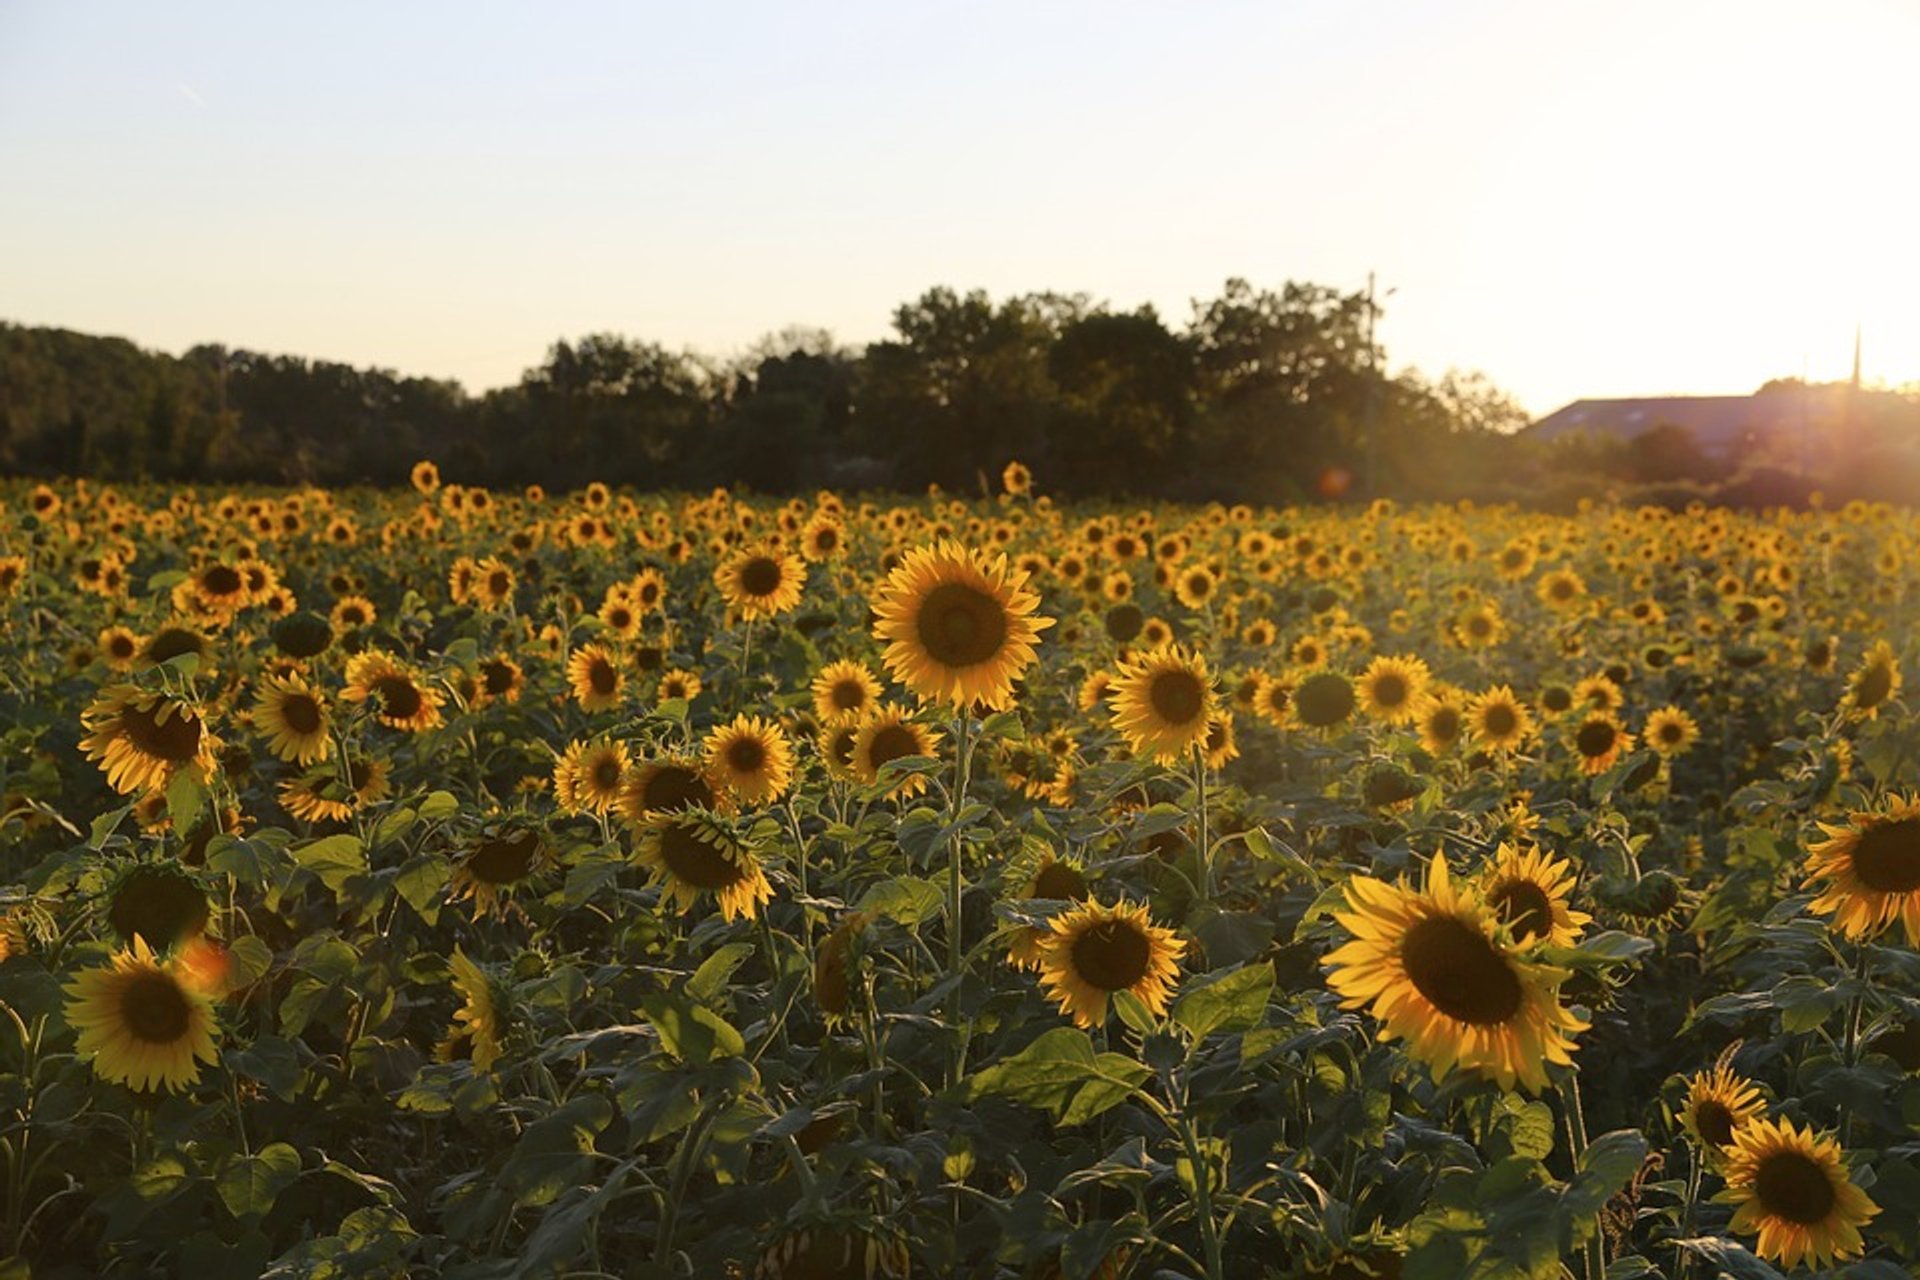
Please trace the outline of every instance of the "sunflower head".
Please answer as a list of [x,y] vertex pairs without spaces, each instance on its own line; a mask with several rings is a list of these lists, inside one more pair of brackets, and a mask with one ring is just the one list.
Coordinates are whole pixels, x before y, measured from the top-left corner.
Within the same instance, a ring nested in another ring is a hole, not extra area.
[[1735,1233],[1757,1235],[1756,1252],[1765,1259],[1793,1267],[1805,1261],[1824,1267],[1860,1256],[1865,1250],[1860,1230],[1880,1209],[1852,1180],[1839,1144],[1783,1119],[1776,1121],[1756,1117],[1734,1128],[1725,1163],[1726,1188],[1716,1199],[1736,1206],[1730,1226]]
[[873,603],[875,636],[887,645],[881,658],[890,672],[922,699],[963,708],[979,704],[998,711],[1011,705],[1014,682],[1033,661],[1040,632],[1055,620],[1037,615],[1039,597],[1028,588],[1025,576],[1010,568],[1005,555],[987,556],[950,540],[910,551],[880,586]]
[[776,802],[787,790],[793,779],[793,753],[785,732],[775,723],[743,714],[728,724],[713,729],[703,743],[708,764],[738,800],[748,805]]
[[1164,1014],[1186,944],[1170,930],[1153,923],[1144,904],[1117,902],[1109,907],[1090,899],[1050,919],[1050,932],[1037,944],[1042,987],[1077,1025],[1087,1029],[1105,1023],[1110,998],[1119,991],[1129,991],[1157,1015]]
[[1819,824],[1827,839],[1810,846],[1806,869],[1806,883],[1819,891],[1809,910],[1832,917],[1834,928],[1853,940],[1871,937],[1897,921],[1902,924],[1910,945],[1920,946],[1920,797],[1891,795],[1881,810],[1853,813],[1846,825]]
[[206,891],[188,869],[170,861],[131,864],[118,873],[106,894],[108,924],[127,946],[139,939],[155,953],[162,953],[204,932],[211,914]]
[[1205,658],[1174,647],[1157,650],[1121,667],[1113,685],[1112,704],[1115,723],[1136,753],[1164,763],[1180,762],[1205,743],[1219,704]]
[[754,918],[773,893],[755,853],[726,825],[694,811],[651,821],[644,829],[635,849],[636,858],[651,872],[651,882],[662,890],[663,902],[672,902],[681,913],[691,912],[702,894],[712,894],[724,919]]
[[172,963],[157,960],[142,936],[135,936],[131,948],[117,953],[107,966],[83,970],[67,987],[66,1019],[77,1031],[76,1053],[92,1062],[93,1069],[101,1078],[142,1090],[163,1088],[172,1093],[198,1082],[200,1065],[219,1061],[214,1041],[215,1021],[210,1003],[196,986],[183,980]]

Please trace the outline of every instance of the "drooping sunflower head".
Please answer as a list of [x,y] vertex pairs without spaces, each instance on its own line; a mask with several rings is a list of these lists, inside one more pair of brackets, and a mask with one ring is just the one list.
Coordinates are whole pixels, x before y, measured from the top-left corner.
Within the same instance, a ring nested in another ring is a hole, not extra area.
[[793,753],[785,732],[776,723],[742,714],[729,723],[715,728],[706,736],[703,746],[709,766],[739,801],[750,805],[775,802],[786,792],[793,779]]
[[1120,901],[1109,907],[1090,899],[1052,918],[1049,934],[1039,942],[1040,984],[1077,1026],[1089,1028],[1105,1023],[1111,996],[1127,990],[1156,1015],[1164,1014],[1187,944],[1170,930],[1153,923],[1145,905]]
[[1538,847],[1524,851],[1503,841],[1481,877],[1481,895],[1516,943],[1524,948],[1540,942],[1556,946],[1574,946],[1592,917],[1568,906],[1577,877],[1571,861],[1553,858]]
[[671,756],[644,760],[632,766],[622,787],[618,803],[620,814],[638,826],[657,818],[694,809],[720,810],[727,807],[721,781],[707,762],[693,757]]
[[1809,910],[1832,917],[1832,926],[1848,938],[1860,939],[1874,936],[1896,921],[1902,923],[1910,945],[1920,946],[1920,797],[1890,796],[1881,810],[1851,813],[1848,825],[1819,824],[1827,838],[1809,847],[1805,882],[1819,891]]
[[1357,699],[1352,682],[1345,675],[1329,670],[1316,670],[1299,678],[1292,691],[1293,719],[1306,727],[1330,731],[1347,722],[1355,708]]
[[[857,724],[851,750],[850,767],[854,776],[866,786],[880,784],[882,769],[891,762],[912,757],[932,756],[937,753],[940,734],[914,719],[898,707],[881,707]],[[906,773],[887,791],[891,797],[907,797],[921,794],[928,787],[926,774]]]
[[128,864],[116,877],[106,892],[107,922],[123,943],[130,946],[139,938],[157,955],[204,932],[211,915],[206,891],[190,871],[172,861]]
[[451,880],[451,897],[455,900],[471,898],[481,915],[503,910],[514,891],[539,877],[551,861],[551,853],[539,831],[531,826],[511,825],[482,835],[455,865]]
[[1219,705],[1205,658],[1174,647],[1159,649],[1121,667],[1114,682],[1112,698],[1114,722],[1136,753],[1164,763],[1179,762],[1205,743],[1210,725]]
[[106,966],[83,970],[67,987],[66,1021],[77,1030],[76,1053],[90,1060],[96,1076],[140,1090],[163,1088],[173,1093],[197,1083],[201,1063],[214,1064],[219,1060],[214,1041],[215,1021],[210,1002],[195,986],[182,980],[173,963],[157,960],[143,938],[136,936],[130,949],[118,952]]
[[1898,660],[1890,644],[1881,639],[1871,647],[1859,666],[1848,679],[1847,691],[1841,702],[1841,708],[1856,718],[1876,719],[1881,708],[1897,696],[1902,686],[1902,676]]
[[1735,1233],[1757,1235],[1756,1251],[1762,1258],[1792,1267],[1804,1262],[1825,1266],[1860,1256],[1865,1250],[1860,1228],[1879,1213],[1879,1206],[1853,1182],[1839,1144],[1785,1120],[1754,1118],[1734,1129],[1725,1167],[1726,1188],[1716,1199],[1736,1206],[1730,1226]]
[[1368,1006],[1382,1025],[1382,1038],[1400,1040],[1440,1078],[1457,1068],[1481,1071],[1509,1090],[1518,1082],[1533,1092],[1545,1088],[1549,1064],[1570,1065],[1574,1035],[1587,1025],[1560,1004],[1558,992],[1567,972],[1531,962],[1499,937],[1492,909],[1471,889],[1455,890],[1441,856],[1430,862],[1426,889],[1421,891],[1359,875],[1349,880],[1345,892],[1349,909],[1334,916],[1355,938],[1325,957],[1329,984],[1348,1009]]
[[220,741],[209,731],[199,709],[170,694],[142,690],[130,684],[107,687],[82,715],[82,724],[89,732],[78,745],[88,758],[101,765],[110,786],[123,796],[165,789],[179,770],[193,771],[203,782],[214,774]]
[[740,549],[723,560],[715,572],[715,581],[728,608],[745,620],[775,617],[798,606],[805,585],[806,569],[800,558],[769,545]]
[[754,918],[773,893],[755,853],[726,826],[693,812],[654,820],[644,828],[635,848],[636,859],[651,872],[650,882],[661,890],[663,905],[670,901],[682,914],[693,910],[701,894],[711,894],[725,919]]
[[881,685],[864,663],[852,660],[839,660],[824,667],[815,677],[810,687],[816,717],[823,726],[857,722],[872,710],[881,696]]
[[998,711],[1011,705],[1014,683],[1033,661],[1040,632],[1055,621],[1036,614],[1040,598],[1028,588],[1025,576],[1011,569],[1004,555],[987,556],[951,540],[911,550],[879,587],[873,603],[875,636],[886,644],[882,657],[887,669],[920,698],[961,708],[979,704]]
[[461,997],[462,1003],[455,1013],[450,1041],[457,1041],[476,1070],[486,1072],[502,1054],[509,1026],[510,996],[491,975],[457,947],[450,959],[451,980],[455,994]]

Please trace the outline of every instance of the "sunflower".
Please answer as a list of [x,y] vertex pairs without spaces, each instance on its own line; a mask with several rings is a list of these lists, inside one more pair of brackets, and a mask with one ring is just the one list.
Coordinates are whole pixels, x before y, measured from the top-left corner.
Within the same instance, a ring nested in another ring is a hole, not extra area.
[[724,919],[755,918],[761,906],[772,899],[772,889],[754,853],[722,826],[690,814],[653,821],[644,828],[634,855],[651,873],[651,883],[661,888],[664,902],[671,902],[683,914],[692,910],[700,894],[711,892]]
[[330,622],[337,632],[347,632],[371,627],[378,618],[377,610],[370,600],[358,595],[349,595],[337,601],[330,613]]
[[1022,496],[1030,493],[1032,482],[1030,469],[1018,460],[1010,460],[1003,469],[1002,476],[1003,487],[1009,495]]
[[464,1001],[454,1015],[455,1023],[446,1045],[451,1048],[456,1042],[466,1049],[464,1054],[478,1071],[487,1071],[502,1054],[507,1022],[504,1011],[509,1002],[490,976],[457,947],[450,958],[451,980],[455,992]]
[[567,663],[567,679],[573,696],[583,709],[589,712],[599,712],[615,706],[619,700],[627,677],[615,662],[612,652],[603,646],[590,643],[573,652]]
[[1082,712],[1092,712],[1104,705],[1112,690],[1113,676],[1111,672],[1103,669],[1092,672],[1080,684],[1076,697],[1076,705]]
[[298,777],[284,781],[279,792],[280,802],[290,815],[307,822],[341,822],[351,817],[358,809],[384,800],[391,792],[389,765],[378,757],[349,760],[347,779],[343,780],[334,764],[309,769]]
[[978,703],[999,711],[1012,704],[1013,683],[1033,661],[1040,631],[1054,624],[1054,619],[1035,615],[1040,598],[1028,589],[1025,577],[1009,569],[1005,555],[987,557],[950,540],[912,550],[879,587],[873,604],[875,636],[887,644],[882,659],[889,671],[923,700],[948,702],[957,709]]
[[822,512],[810,519],[800,532],[800,552],[808,562],[820,563],[838,556],[845,546],[845,529],[840,519],[831,513]]
[[594,742],[573,741],[555,763],[553,777],[556,802],[566,811],[606,814],[621,797],[629,763],[629,752],[624,742],[614,740]]
[[1486,751],[1511,750],[1519,746],[1534,731],[1533,715],[1506,685],[1490,688],[1473,699],[1467,709],[1468,726],[1477,745]]
[[116,876],[106,893],[107,922],[123,943],[129,945],[139,938],[156,953],[161,953],[204,932],[211,914],[206,891],[188,870],[171,859],[157,862],[131,864]]
[[1344,887],[1349,910],[1334,915],[1355,937],[1325,958],[1330,984],[1346,1008],[1368,1007],[1383,1024],[1381,1038],[1407,1040],[1409,1052],[1443,1078],[1456,1067],[1485,1072],[1509,1090],[1518,1081],[1532,1092],[1544,1088],[1548,1064],[1571,1065],[1572,1035],[1588,1026],[1559,1003],[1558,989],[1567,972],[1527,961],[1498,937],[1496,913],[1470,889],[1453,889],[1443,856],[1431,860],[1424,892],[1358,875]]
[[910,1274],[910,1256],[904,1243],[867,1228],[815,1226],[786,1234],[766,1247],[755,1263],[749,1280],[819,1280],[824,1277],[844,1277],[848,1280],[904,1280]]
[[172,621],[149,636],[140,656],[142,666],[158,666],[190,654],[196,658],[200,674],[206,674],[213,655],[212,642],[195,626],[185,621]]
[[[909,719],[906,713],[896,708],[882,708],[858,724],[851,752],[850,767],[855,778],[868,786],[879,784],[881,768],[892,761],[909,757],[934,755],[938,750],[939,735],[929,728]],[[888,793],[896,798],[921,794],[928,787],[925,774],[911,773],[902,776]]]
[[1218,703],[1204,657],[1175,647],[1158,650],[1121,667],[1114,682],[1113,699],[1114,722],[1136,753],[1165,764],[1184,760],[1194,748],[1204,745]]
[[1326,670],[1316,670],[1300,678],[1294,686],[1292,694],[1293,717],[1297,722],[1310,728],[1331,730],[1348,721],[1356,705],[1356,695],[1352,682],[1343,674]]
[[1201,748],[1204,764],[1210,770],[1219,770],[1241,755],[1235,739],[1233,717],[1229,712],[1222,711],[1211,717]]
[[1202,563],[1175,571],[1173,578],[1174,595],[1187,608],[1196,610],[1203,609],[1210,604],[1219,586],[1219,579],[1212,569]]
[[699,673],[688,668],[672,667],[661,672],[655,686],[656,699],[660,702],[676,701],[690,703],[698,698],[705,686]]
[[793,774],[793,754],[786,734],[776,723],[740,714],[729,724],[710,730],[702,745],[713,771],[739,800],[748,804],[768,803],[778,800],[790,786]]
[[1652,712],[1648,717],[1642,732],[1642,739],[1647,746],[1661,756],[1671,758],[1685,753],[1698,739],[1700,732],[1698,724],[1690,714],[1680,707],[1668,706]]
[[441,485],[440,475],[436,465],[431,460],[423,460],[415,463],[410,472],[410,483],[421,495],[432,495]]
[[201,612],[209,614],[232,614],[250,602],[250,594],[245,576],[235,566],[219,562],[214,562],[203,566],[190,575],[185,584],[193,603]]
[[806,578],[806,568],[800,558],[770,545],[754,548],[744,548],[727,557],[715,571],[714,579],[728,607],[742,618],[748,620],[774,617],[799,605]]
[[1357,682],[1357,690],[1362,708],[1372,717],[1390,724],[1405,724],[1415,719],[1421,697],[1430,678],[1430,673],[1425,662],[1418,658],[1400,658],[1381,656],[1374,659],[1361,674]]
[[1757,1233],[1756,1251],[1762,1258],[1792,1267],[1804,1260],[1823,1266],[1860,1256],[1865,1249],[1859,1228],[1879,1214],[1879,1207],[1851,1180],[1840,1144],[1785,1120],[1755,1119],[1734,1129],[1725,1172],[1727,1187],[1715,1199],[1736,1206],[1730,1226],[1737,1234]]
[[1275,728],[1282,729],[1289,727],[1292,721],[1294,683],[1290,678],[1278,677],[1262,672],[1257,675],[1252,708],[1256,715]]
[[268,676],[263,682],[254,707],[254,722],[267,736],[269,749],[277,759],[300,765],[314,764],[328,756],[332,748],[330,716],[323,695],[299,675]]
[[1157,1016],[1164,1013],[1187,944],[1170,930],[1152,923],[1146,905],[1120,901],[1109,907],[1090,899],[1050,919],[1050,931],[1039,943],[1039,979],[1051,998],[1084,1029],[1105,1023],[1109,998],[1118,991],[1129,991]]
[[1481,876],[1481,896],[1521,947],[1542,941],[1555,946],[1574,946],[1592,916],[1569,908],[1568,900],[1575,885],[1576,873],[1571,861],[1554,859],[1538,847],[1524,852],[1503,841]]
[[861,727],[856,723],[843,723],[822,728],[816,738],[816,748],[831,777],[844,781],[856,781],[858,776],[854,768],[854,754]]
[[1414,717],[1414,723],[1420,734],[1422,748],[1435,757],[1446,754],[1459,742],[1467,729],[1466,713],[1458,693],[1450,690],[1423,695]]
[[1833,926],[1851,940],[1873,936],[1897,921],[1903,924],[1909,944],[1920,948],[1920,797],[1891,795],[1881,811],[1855,811],[1847,825],[1818,824],[1827,839],[1810,846],[1806,869],[1806,886],[1825,881],[1808,909],[1817,914],[1833,917]]
[[525,686],[524,672],[516,662],[504,655],[498,655],[480,662],[478,673],[478,697],[475,703],[476,708],[497,700],[509,703],[517,702]]
[[1634,739],[1610,712],[1591,711],[1570,732],[1569,740],[1584,773],[1591,776],[1601,773],[1613,765],[1624,752],[1632,750]]
[[380,724],[405,732],[421,732],[440,725],[441,694],[422,682],[408,666],[392,656],[377,650],[367,650],[349,659],[345,672],[346,685],[339,695],[346,701],[358,704],[371,702]]
[[102,660],[113,672],[122,673],[132,670],[140,654],[141,641],[137,634],[125,626],[116,625],[102,629],[97,636],[97,649]]
[[[1018,900],[1045,900],[1069,902],[1085,902],[1089,891],[1084,872],[1077,864],[1057,858],[1050,852],[1045,852],[1037,859],[1029,873],[1023,877],[1014,896]],[[1042,947],[1051,931],[1043,926],[1021,926],[1015,930],[1007,952],[1009,961],[1016,969],[1037,970],[1041,967]]]
[[478,913],[484,915],[503,910],[514,889],[537,877],[551,862],[551,852],[538,831],[530,827],[511,827],[485,836],[454,866],[449,894],[454,901],[471,897]]
[[88,758],[100,764],[114,790],[125,796],[165,789],[180,770],[189,770],[204,784],[213,774],[220,742],[208,729],[199,710],[168,694],[144,691],[128,684],[106,688],[82,715],[82,724],[89,732],[78,745]]
[[76,1053],[90,1059],[96,1076],[144,1091],[162,1087],[172,1093],[198,1082],[201,1061],[211,1065],[219,1061],[214,1041],[215,1023],[210,1001],[193,986],[181,980],[172,964],[157,960],[144,939],[136,936],[130,949],[116,953],[109,965],[81,971],[67,987],[66,1021],[77,1029]]
[[1861,664],[1849,677],[1847,690],[1840,707],[1852,715],[1865,719],[1876,719],[1880,708],[1898,694],[1902,686],[1902,678],[1897,658],[1888,642],[1880,639],[1871,647]]
[[665,598],[667,590],[665,579],[658,569],[648,568],[641,571],[627,584],[623,597],[642,614],[650,613],[660,608]]
[[710,765],[693,757],[666,757],[639,762],[628,769],[617,803],[618,812],[637,825],[689,809],[724,809],[724,798],[720,793],[721,783]]
[[1733,1144],[1735,1131],[1765,1114],[1765,1103],[1754,1084],[1736,1073],[1724,1061],[1711,1069],[1699,1072],[1687,1079],[1687,1094],[1681,1117],[1684,1128],[1701,1146],[1710,1160],[1719,1160]]
[[880,683],[864,664],[853,660],[840,660],[825,666],[813,679],[810,687],[816,719],[824,726],[858,721],[871,711],[880,698],[882,690]]

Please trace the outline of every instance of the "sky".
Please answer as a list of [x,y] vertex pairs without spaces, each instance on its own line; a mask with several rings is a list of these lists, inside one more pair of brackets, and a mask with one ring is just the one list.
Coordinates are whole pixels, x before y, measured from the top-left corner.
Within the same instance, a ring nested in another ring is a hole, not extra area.
[[1539,414],[1577,397],[1748,392],[1772,376],[1847,377],[1859,325],[1868,381],[1920,381],[1920,171],[1913,162],[1920,0],[1554,0],[1319,0],[1313,3],[584,3],[239,4],[0,0],[0,319],[111,334],[175,353],[202,341],[459,379],[474,391],[513,382],[558,339],[607,330],[724,357],[789,324],[825,327],[849,345],[887,337],[893,309],[932,286],[1085,293],[1123,310],[1149,302],[1177,328],[1232,275],[1275,288],[1291,278],[1359,290],[1375,272],[1385,307],[1379,333],[1393,367],[1480,369]]

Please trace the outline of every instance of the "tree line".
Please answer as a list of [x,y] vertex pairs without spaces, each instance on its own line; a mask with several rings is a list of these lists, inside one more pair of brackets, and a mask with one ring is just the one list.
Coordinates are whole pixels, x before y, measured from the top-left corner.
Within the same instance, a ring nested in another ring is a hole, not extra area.
[[1034,293],[1002,299],[938,286],[894,310],[891,336],[856,351],[819,330],[788,329],[725,361],[611,333],[557,342],[516,384],[475,396],[455,382],[206,344],[173,358],[118,339],[0,324],[0,470],[132,480],[341,484],[402,484],[414,460],[433,457],[449,479],[468,484],[573,488],[595,479],[650,488],[703,489],[720,483],[782,494],[821,487],[974,490],[1019,457],[1056,493],[1281,502],[1319,497],[1509,498],[1613,484],[1702,483],[1693,454],[1595,444],[1542,448],[1512,434],[1528,420],[1518,404],[1480,373],[1387,373],[1386,352],[1373,338],[1379,311],[1367,294],[1297,281],[1269,290],[1234,278],[1176,329],[1149,306],[1123,312],[1076,294]]

